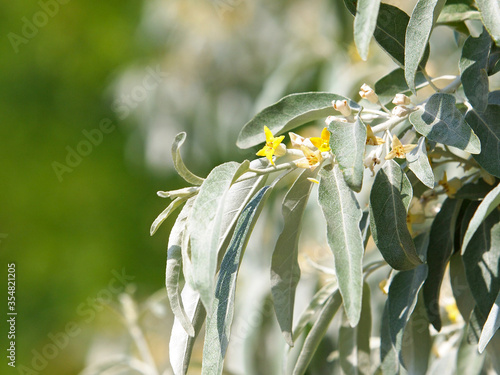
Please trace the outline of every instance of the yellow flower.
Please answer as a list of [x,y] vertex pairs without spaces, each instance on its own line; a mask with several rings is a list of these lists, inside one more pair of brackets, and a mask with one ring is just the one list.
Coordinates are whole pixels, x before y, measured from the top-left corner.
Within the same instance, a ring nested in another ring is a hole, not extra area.
[[447,179],[447,175],[445,170],[442,180],[438,181],[438,184],[443,187],[444,192],[446,193],[448,197],[453,198],[454,198],[455,195],[457,191],[462,185],[461,181],[459,179],[455,178],[449,181]]
[[319,166],[323,159],[320,150],[313,151],[308,148],[304,146],[301,146],[301,149],[305,157],[294,162],[297,166],[297,167],[306,169],[308,168],[312,170]]
[[366,144],[369,145],[379,145],[385,143],[385,142],[382,138],[378,137],[375,136],[373,131],[369,124],[368,123],[366,127],[367,131],[367,135]]
[[319,151],[322,152],[330,151],[330,147],[329,143],[330,139],[330,133],[326,127],[322,129],[321,136],[322,137],[311,137],[310,140],[313,145],[318,148]]
[[264,126],[264,130],[266,138],[266,145],[260,150],[255,154],[258,156],[265,156],[269,161],[274,166],[274,162],[272,158],[280,144],[284,138],[284,136],[282,136],[275,138],[270,130],[267,126]]
[[417,146],[412,144],[406,145],[403,146],[399,139],[398,139],[396,135],[393,135],[392,145],[392,150],[386,155],[385,159],[387,160],[395,158],[400,158],[402,159],[406,158],[406,154],[412,150]]
[[460,320],[461,316],[456,304],[456,302],[453,302],[445,305],[445,309],[447,313],[449,319],[451,323],[456,323]]

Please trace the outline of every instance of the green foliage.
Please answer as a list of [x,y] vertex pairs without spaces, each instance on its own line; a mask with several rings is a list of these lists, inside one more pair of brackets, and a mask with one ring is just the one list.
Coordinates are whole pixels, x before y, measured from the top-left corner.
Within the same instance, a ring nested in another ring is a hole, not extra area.
[[[174,142],[173,155],[179,174],[196,187],[161,193],[175,202],[187,201],[171,233],[167,265],[167,290],[176,319],[171,338],[170,359],[175,374],[186,374],[192,345],[208,310],[202,374],[222,374],[235,306],[237,277],[247,241],[268,197],[278,182],[288,184],[282,204],[283,227],[276,240],[270,264],[272,307],[283,336],[285,374],[302,374],[312,371],[324,344],[335,346],[331,358],[346,374],[425,374],[428,369],[446,365],[451,356],[456,373],[479,373],[500,366],[492,355],[499,344],[500,308],[500,277],[498,273],[500,254],[500,140],[498,91],[490,91],[489,76],[498,72],[497,26],[500,22],[494,2],[477,1],[478,8],[470,1],[419,0],[410,16],[397,7],[377,2],[344,0],[348,10],[354,15],[354,39],[362,59],[367,57],[371,36],[400,67],[377,81],[374,90],[363,84],[360,103],[336,93],[310,92],[289,95],[258,113],[241,131],[236,144],[245,149],[264,143],[272,164],[265,158],[239,164],[231,161],[217,167],[204,180],[190,173],[180,159],[179,148],[186,136],[181,133]],[[301,277],[301,233],[309,205],[323,212],[327,243],[333,255],[333,268],[312,263],[319,271],[336,278],[320,282],[315,293],[294,326],[294,313]],[[462,51],[458,76],[430,77],[425,69],[429,56],[429,41],[439,24],[466,34],[466,41],[457,45]],[[371,304],[375,292],[370,277],[379,269],[387,271],[380,288],[388,292],[380,326],[372,327],[372,317],[381,304]],[[291,133],[291,145],[280,144],[276,136],[323,118],[327,124],[320,136],[306,137]],[[472,37],[464,21],[480,19],[485,27],[478,38]],[[431,351],[447,340],[448,356],[442,358]],[[318,206],[309,199],[317,184]],[[371,338],[380,337],[380,347],[372,348]],[[186,284],[181,294],[181,266]],[[273,249],[266,243],[260,242],[267,254]],[[449,80],[448,85],[437,87],[440,80]],[[266,179],[275,181],[263,188]],[[486,351],[487,359],[476,351]],[[386,107],[392,100],[393,112]],[[268,126],[272,136],[262,130]]]

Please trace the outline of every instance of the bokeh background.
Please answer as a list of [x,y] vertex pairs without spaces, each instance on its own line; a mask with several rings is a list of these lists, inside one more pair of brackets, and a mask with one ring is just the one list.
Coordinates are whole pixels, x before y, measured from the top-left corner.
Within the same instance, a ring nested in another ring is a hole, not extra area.
[[[119,313],[119,295],[126,287],[113,283],[117,273],[130,275],[128,290],[142,309],[157,311],[144,322],[160,332],[170,325],[169,314],[161,291],[164,284],[166,245],[171,219],[151,238],[148,227],[168,203],[155,195],[157,190],[171,190],[185,186],[172,169],[170,151],[172,139],[181,130],[189,135],[184,150],[185,161],[195,173],[204,176],[216,165],[227,160],[241,161],[256,151],[239,151],[234,144],[239,130],[256,112],[289,93],[318,90],[335,92],[356,99],[359,86],[365,82],[371,84],[397,66],[373,44],[369,64],[360,60],[352,41],[352,19],[340,1],[300,0],[263,1],[233,0],[87,0],[42,0],[38,2],[1,2],[0,7],[0,176],[0,286],[0,312],[7,313],[6,292],[7,263],[16,262],[17,279],[16,306],[18,313],[16,331],[17,363],[44,375],[76,374],[104,357],[135,352]],[[432,42],[446,61],[434,60],[429,68],[431,74],[456,74],[458,57],[455,50],[445,51],[452,33]],[[260,242],[251,244],[259,255],[253,260],[259,270],[269,259],[274,236],[263,231]],[[167,368],[167,337],[150,337],[161,369]],[[8,344],[6,319],[0,318],[0,347],[4,353]],[[94,134],[97,143],[85,148],[86,134]],[[10,371],[2,355],[0,374]],[[60,337],[60,346],[52,355],[54,337]],[[102,123],[110,132],[95,135]],[[69,330],[75,334],[67,340],[60,335]],[[279,220],[279,206],[271,219]],[[264,301],[269,294],[256,292]],[[37,353],[52,357],[38,360]],[[318,227],[311,215],[310,227]],[[323,239],[311,229],[313,238]],[[309,249],[319,245],[308,241]]]

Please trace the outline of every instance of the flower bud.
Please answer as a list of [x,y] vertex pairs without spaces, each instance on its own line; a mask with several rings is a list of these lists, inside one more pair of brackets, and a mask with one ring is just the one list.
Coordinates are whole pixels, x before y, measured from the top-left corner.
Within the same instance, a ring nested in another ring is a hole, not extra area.
[[392,101],[393,104],[398,105],[409,105],[410,103],[411,102],[409,97],[404,94],[396,94],[393,100]]
[[286,146],[284,144],[280,143],[276,149],[274,153],[275,156],[278,157],[282,156],[286,154]]
[[392,114],[395,116],[399,117],[403,117],[407,116],[410,112],[410,109],[405,106],[401,105],[397,105],[399,106],[394,107],[392,111]]
[[374,90],[369,86],[367,84],[363,84],[360,89],[359,94],[362,97],[360,98],[366,99],[372,103],[377,103],[378,101],[378,97]]
[[332,105],[334,109],[340,112],[344,116],[349,116],[351,113],[351,109],[347,101],[348,100],[335,100],[337,101],[332,101]]
[[328,116],[325,120],[326,125],[330,125],[331,123],[335,121],[338,122],[342,122],[347,123],[348,121],[343,117],[332,116]]

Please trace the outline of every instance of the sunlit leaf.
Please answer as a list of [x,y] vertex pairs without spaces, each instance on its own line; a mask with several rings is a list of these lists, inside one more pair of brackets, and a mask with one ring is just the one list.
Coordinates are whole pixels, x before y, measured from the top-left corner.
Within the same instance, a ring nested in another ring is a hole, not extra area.
[[407,26],[405,40],[405,78],[411,91],[415,93],[415,77],[419,64],[425,53],[434,24],[446,0],[418,0],[413,11]]
[[172,212],[173,212],[186,201],[186,200],[187,199],[178,197],[172,201],[166,209],[164,209],[154,221],[151,226],[150,231],[150,235],[154,235],[163,222],[169,217]]
[[441,320],[439,312],[439,299],[441,286],[446,268],[452,254],[454,247],[454,240],[456,221],[463,201],[449,198],[444,201],[440,210],[434,219],[431,228],[427,253],[428,275],[423,288],[423,295],[429,321],[438,332],[441,328]]
[[259,191],[245,207],[238,220],[229,248],[222,262],[216,285],[213,308],[207,318],[207,324],[205,336],[205,342],[203,354],[202,374],[211,375],[222,374],[224,359],[229,341],[230,331],[234,313],[234,302],[237,276],[242,256],[252,230],[259,213],[262,208],[262,204],[267,198],[271,190],[270,186],[266,186]]
[[366,61],[369,49],[369,45],[375,29],[380,4],[380,0],[358,0],[356,10],[356,16],[354,22],[354,40],[361,58]]
[[[406,82],[405,77],[404,70],[400,68],[394,70],[385,76],[378,80],[375,84],[375,90],[378,96],[380,101],[385,104],[391,102],[394,98],[396,94],[401,93],[409,94],[410,90]],[[421,72],[417,72],[415,78],[415,83],[417,86],[427,81],[424,76]]]
[[275,136],[286,132],[311,121],[319,119],[323,119],[330,115],[337,115],[340,113],[333,109],[332,100],[347,100],[349,104],[352,108],[361,108],[358,104],[345,97],[335,94],[323,92],[309,92],[289,95],[283,98],[276,103],[266,108],[259,113],[243,127],[238,137],[237,146],[244,149],[255,146],[266,141],[263,129],[265,124]]
[[484,25],[492,37],[496,44],[496,45],[500,46],[500,2],[493,0],[476,0],[477,6],[481,14],[481,19]]
[[207,310],[211,305],[213,294],[214,276],[216,272],[217,264],[217,252],[220,235],[220,229],[224,197],[229,188],[235,173],[239,167],[239,163],[229,162],[214,168],[203,183],[194,203],[191,214],[194,220],[188,220],[188,232],[190,237],[191,251],[191,261],[193,269],[192,276],[194,285],[191,286],[200,293],[201,299]]
[[362,217],[362,212],[352,190],[348,187],[338,166],[334,165],[333,169],[329,170],[323,168],[320,173],[320,181],[318,199],[327,223],[327,233],[328,243],[333,253],[335,261],[335,267],[339,288],[347,316],[352,326],[357,325],[361,311],[363,281],[362,276],[362,261],[364,250],[359,223]]
[[479,112],[483,112],[488,104],[489,82],[487,71],[490,50],[492,42],[490,37],[485,29],[482,34],[477,38],[470,36],[465,42],[462,49],[462,54],[459,65],[461,74],[461,80],[465,95],[471,104],[473,108]]
[[286,341],[288,345],[293,346],[292,331],[293,315],[296,289],[300,276],[300,270],[298,262],[298,243],[302,225],[302,218],[310,193],[313,184],[307,179],[315,177],[317,172],[306,169],[301,173],[284,198],[282,206],[282,212],[284,220],[284,227],[278,239],[272,256],[271,275],[271,287],[275,310],[277,319]]
[[357,192],[361,190],[364,168],[363,162],[366,140],[366,127],[360,117],[356,116],[356,123],[347,123],[334,121],[328,127],[332,135],[330,139],[330,146],[334,154],[348,186],[353,190]]
[[455,105],[455,99],[453,95],[448,94],[436,93],[430,97],[424,107],[420,107],[417,111],[410,114],[409,119],[419,133],[431,140],[464,150],[474,154],[481,152],[481,144],[478,138]]
[[184,142],[186,138],[186,132],[181,132],[176,136],[172,145],[172,154],[173,164],[178,174],[188,182],[194,185],[200,185],[203,183],[204,179],[197,176],[187,169],[182,159],[180,152],[180,148]]
[[497,177],[500,177],[500,163],[497,162],[500,160],[500,128],[498,125],[498,120],[500,117],[500,105],[488,105],[485,111],[481,114],[472,109],[468,111],[465,117],[467,122],[478,136],[481,143],[481,153],[477,155],[473,155],[474,159],[489,173]]
[[350,375],[371,374],[370,357],[370,346],[371,326],[372,320],[371,316],[370,289],[367,283],[364,283],[363,290],[363,297],[361,315],[359,323],[356,327],[351,327],[348,320],[344,318],[339,333],[339,345],[340,365],[345,374]]
[[442,10],[436,23],[439,24],[443,24],[461,22],[466,21],[464,20],[481,19],[478,10],[473,6],[474,2],[473,0],[447,0],[445,5]]
[[407,212],[412,196],[412,191],[411,184],[407,177],[396,162],[392,160],[388,160],[378,172],[375,179],[370,195],[370,224],[372,235],[376,245],[386,261],[394,268],[398,270],[404,270],[411,269],[422,263],[407,227]]
[[498,330],[500,327],[500,293],[499,293],[492,307],[485,323],[483,327],[479,341],[478,349],[480,353],[482,353],[493,336]]
[[430,188],[434,188],[434,174],[429,162],[426,149],[425,137],[421,137],[418,142],[417,147],[410,151],[406,156],[408,162],[408,166],[418,179],[428,187]]
[[485,355],[481,355],[478,353],[478,349],[476,345],[473,345],[468,342],[467,337],[466,331],[464,328],[464,333],[459,346],[457,354],[457,364],[456,375],[480,375],[483,365],[485,359]]

